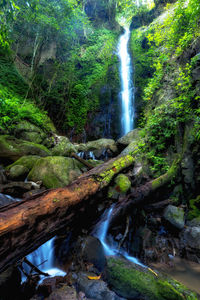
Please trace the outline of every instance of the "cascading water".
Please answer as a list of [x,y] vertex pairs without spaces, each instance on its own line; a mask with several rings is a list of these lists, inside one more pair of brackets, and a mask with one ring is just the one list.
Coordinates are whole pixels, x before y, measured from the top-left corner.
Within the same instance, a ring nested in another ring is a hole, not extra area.
[[102,218],[105,219],[100,225],[98,229],[94,235],[99,239],[102,244],[106,255],[112,255],[112,256],[116,255],[120,255],[124,257],[128,260],[134,263],[143,267],[147,267],[141,263],[138,259],[129,255],[126,251],[122,249],[118,250],[119,249],[115,246],[111,246],[107,243],[106,238],[109,227],[110,218],[114,207],[112,206],[103,216]]
[[121,87],[121,91],[120,95],[121,101],[121,112],[122,110],[121,119],[121,123],[122,127],[121,132],[121,136],[122,136],[126,134],[134,128],[134,89],[132,79],[132,72],[131,57],[128,50],[128,46],[130,35],[130,30],[127,28],[125,28],[125,32],[121,35],[118,46],[118,54],[120,61],[120,67]]
[[[36,266],[42,271],[45,273],[47,273],[51,276],[65,276],[66,273],[59,269],[54,267],[54,246],[53,248],[54,240],[56,238],[52,238],[52,239],[48,241],[42,245],[37,249],[33,252],[28,255],[27,258],[32,264]],[[24,269],[28,272],[30,271],[30,267],[26,265],[24,265]],[[25,280],[25,277],[22,279]]]

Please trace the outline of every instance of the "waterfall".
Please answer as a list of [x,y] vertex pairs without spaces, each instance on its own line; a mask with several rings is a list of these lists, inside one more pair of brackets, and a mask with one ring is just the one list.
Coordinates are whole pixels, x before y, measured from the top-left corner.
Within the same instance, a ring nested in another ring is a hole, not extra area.
[[134,128],[134,89],[132,79],[132,72],[131,57],[129,53],[128,46],[129,41],[130,37],[130,30],[127,28],[125,28],[125,32],[121,35],[118,46],[118,54],[120,61],[120,67],[121,89],[120,95],[121,105],[121,136],[125,135],[126,134]]
[[[42,271],[49,274],[51,276],[64,276],[67,274],[61,270],[57,268],[55,268],[54,261],[54,239],[56,238],[52,238],[52,239],[48,241],[42,245],[33,252],[28,255],[27,258],[32,264],[36,266]],[[30,271],[30,267],[25,264],[23,264],[25,271],[29,273]],[[23,281],[27,278],[23,276],[22,281]]]
[[94,234],[100,241],[104,249],[105,255],[110,255],[114,256],[116,255],[120,255],[124,257],[131,262],[132,262],[143,267],[147,267],[141,263],[138,259],[129,255],[125,250],[121,249],[120,250],[115,246],[110,246],[106,240],[107,233],[108,233],[110,218],[111,217],[114,206],[113,206],[105,212],[102,217],[103,220],[98,228]]

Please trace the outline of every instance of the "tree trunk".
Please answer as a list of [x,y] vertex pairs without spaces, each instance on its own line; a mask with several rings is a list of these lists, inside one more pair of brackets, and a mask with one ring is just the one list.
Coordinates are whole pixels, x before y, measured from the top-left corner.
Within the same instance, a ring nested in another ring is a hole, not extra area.
[[91,196],[95,194],[100,190],[107,186],[115,175],[124,169],[130,166],[134,163],[134,158],[129,155],[115,158],[104,164],[96,167],[84,174],[71,184],[64,188],[60,188],[49,190],[25,200],[7,206],[0,209],[0,273],[10,265],[14,263],[32,251],[51,238],[61,229],[67,226],[74,218],[78,220],[79,212],[89,205]]

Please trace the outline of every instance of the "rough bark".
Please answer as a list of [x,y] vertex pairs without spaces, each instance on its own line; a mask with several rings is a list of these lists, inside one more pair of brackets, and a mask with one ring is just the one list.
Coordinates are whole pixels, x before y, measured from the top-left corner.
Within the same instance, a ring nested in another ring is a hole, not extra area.
[[74,218],[78,219],[78,215],[80,210],[90,203],[91,196],[95,194],[100,190],[107,186],[115,175],[124,169],[130,166],[134,163],[134,158],[129,155],[123,157],[119,157],[95,168],[84,174],[71,184],[64,188],[53,189],[42,193],[41,194],[7,206],[0,209],[0,273],[10,265],[16,262],[52,237],[61,229],[67,226],[71,221]]

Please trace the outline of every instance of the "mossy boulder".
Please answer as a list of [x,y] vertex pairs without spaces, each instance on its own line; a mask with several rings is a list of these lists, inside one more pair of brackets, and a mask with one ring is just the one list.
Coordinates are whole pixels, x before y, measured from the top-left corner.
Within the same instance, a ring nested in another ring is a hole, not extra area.
[[30,155],[26,156],[23,156],[16,161],[12,164],[6,167],[6,171],[7,169],[8,171],[12,168],[17,165],[23,166],[29,170],[30,171],[33,167],[35,163],[36,163],[39,158],[40,160],[40,156],[34,155]]
[[77,152],[76,149],[76,147],[71,143],[67,137],[59,137],[58,141],[54,148],[52,150],[52,155],[57,156],[70,156],[72,152]]
[[118,149],[115,141],[111,139],[107,139],[103,138],[102,139],[91,141],[90,141],[85,144],[74,145],[79,153],[81,151],[86,152],[93,151],[95,156],[98,158],[106,151],[110,151],[112,153],[117,153]]
[[198,299],[195,293],[190,291],[177,281],[165,277],[161,274],[154,273],[147,268],[141,267],[123,259],[110,257],[107,261],[106,276],[107,281],[110,286],[118,295],[127,299],[137,299],[160,300],[169,300]]
[[180,230],[184,228],[184,211],[183,209],[172,205],[169,205],[165,208],[164,213],[164,218],[174,226]]
[[41,129],[37,126],[29,122],[24,120],[25,121],[22,121],[16,125],[14,133],[17,138],[21,138],[21,139],[39,144],[46,138],[47,134]]
[[45,146],[30,142],[14,138],[14,137],[7,135],[1,135],[0,138],[0,157],[8,159],[14,161],[18,160],[21,157],[27,155],[37,155],[43,157],[51,155],[51,153]]
[[139,135],[140,129],[135,129],[129,132],[125,135],[119,139],[117,141],[117,145],[125,147],[129,145],[132,142],[139,139]]
[[78,164],[75,159],[59,156],[51,156],[44,158],[40,158],[35,164],[33,168],[29,174],[28,175],[28,180],[35,181],[42,181],[44,186],[47,188],[54,188],[63,187],[67,185],[77,178],[79,176],[82,174],[78,166]]
[[138,146],[138,142],[137,141],[133,141],[120,153],[122,154],[119,154],[124,156],[132,153],[136,150]]
[[110,198],[112,198],[117,199],[120,194],[126,194],[126,193],[131,187],[131,182],[127,176],[123,174],[119,174],[114,180],[115,184],[113,187],[109,187],[108,196]]
[[8,175],[9,179],[14,180],[24,180],[28,174],[29,173],[29,169],[26,167],[22,165],[15,165],[10,168],[9,173]]

